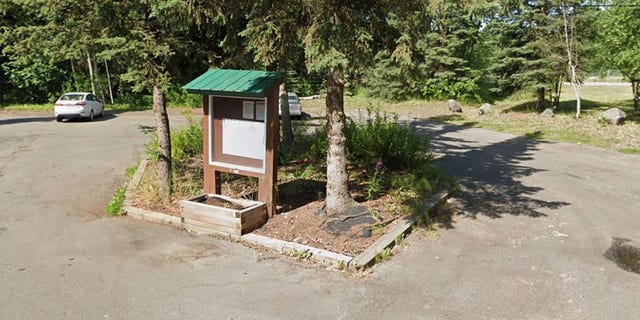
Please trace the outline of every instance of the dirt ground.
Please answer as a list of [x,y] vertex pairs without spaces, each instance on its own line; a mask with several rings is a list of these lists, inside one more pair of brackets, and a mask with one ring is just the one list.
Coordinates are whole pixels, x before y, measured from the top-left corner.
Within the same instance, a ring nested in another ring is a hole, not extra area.
[[361,203],[357,207],[340,214],[332,216],[327,216],[322,212],[324,201],[315,201],[299,208],[276,215],[263,227],[254,232],[258,234],[287,241],[294,242],[351,256],[355,256],[361,253],[392,227],[399,217],[385,208],[388,199],[384,197],[377,200]]
[[[355,256],[361,253],[391,228],[400,216],[395,211],[389,195],[384,194],[377,200],[360,202],[356,207],[337,215],[326,216],[323,210],[324,200],[323,196],[325,187],[323,182],[310,179],[297,179],[279,184],[279,213],[270,219],[267,224],[253,232],[257,234],[286,241],[294,242],[350,256]],[[184,195],[175,196],[168,202],[158,202],[152,193],[156,173],[148,167],[139,186],[135,192],[133,206],[178,216],[180,212],[179,201],[191,197]],[[222,194],[231,198],[255,200],[256,183],[253,179],[236,177],[223,177]],[[362,195],[353,192],[352,197],[356,199],[362,199]]]

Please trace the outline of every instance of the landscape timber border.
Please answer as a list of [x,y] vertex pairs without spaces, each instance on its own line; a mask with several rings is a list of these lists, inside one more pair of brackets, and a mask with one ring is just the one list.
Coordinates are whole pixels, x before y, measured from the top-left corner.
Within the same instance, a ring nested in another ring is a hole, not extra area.
[[[224,237],[234,240],[275,250],[285,255],[300,256],[322,265],[332,265],[340,269],[348,269],[354,271],[366,269],[374,265],[379,254],[385,250],[393,248],[396,244],[398,237],[408,234],[420,219],[422,215],[416,215],[399,220],[392,229],[377,240],[368,248],[356,257],[349,256],[297,243],[280,240],[250,233],[240,236],[195,227],[184,224],[181,217],[134,207],[132,201],[133,191],[139,184],[149,161],[145,159],[140,162],[136,171],[127,186],[123,206],[125,214],[134,219],[171,225],[199,235],[211,235]],[[449,197],[449,192],[441,191],[426,200],[424,205],[428,208],[424,214],[431,212],[444,203]]]

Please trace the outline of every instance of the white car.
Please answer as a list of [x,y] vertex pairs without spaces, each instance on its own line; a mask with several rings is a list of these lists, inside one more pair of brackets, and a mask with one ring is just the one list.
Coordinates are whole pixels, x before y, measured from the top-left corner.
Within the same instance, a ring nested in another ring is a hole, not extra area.
[[[288,92],[288,100],[289,104],[290,116],[295,119],[301,119],[302,115],[302,113],[300,103],[296,94],[292,92]],[[281,110],[281,108],[282,104],[280,99],[279,101],[279,113],[280,117],[282,115]]]
[[65,118],[69,119],[76,118],[82,118],[90,120],[93,120],[95,116],[102,116],[104,111],[104,105],[93,93],[79,92],[74,92],[72,93],[67,93],[61,96],[55,103],[55,115],[56,121],[60,122]]

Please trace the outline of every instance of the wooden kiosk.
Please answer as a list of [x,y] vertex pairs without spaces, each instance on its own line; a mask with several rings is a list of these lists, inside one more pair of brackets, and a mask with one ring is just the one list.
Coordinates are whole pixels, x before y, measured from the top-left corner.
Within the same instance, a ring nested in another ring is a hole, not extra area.
[[211,69],[183,87],[190,93],[201,94],[203,98],[203,149],[204,193],[221,195],[220,173],[225,172],[258,178],[258,201],[265,203],[269,218],[276,212],[276,190],[279,135],[279,117],[278,112],[279,86],[283,80],[282,74],[276,72],[237,70]]

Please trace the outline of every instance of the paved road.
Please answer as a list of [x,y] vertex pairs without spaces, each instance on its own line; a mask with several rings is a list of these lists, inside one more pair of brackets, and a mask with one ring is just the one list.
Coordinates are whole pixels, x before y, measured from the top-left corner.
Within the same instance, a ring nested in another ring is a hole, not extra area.
[[603,256],[614,237],[640,239],[640,173],[637,169],[640,158],[576,145],[537,142],[500,133],[418,122],[419,129],[436,135],[436,148],[449,154],[440,164],[460,176],[467,192],[453,203],[460,212],[450,220],[444,218],[437,238],[424,231],[415,232],[398,255],[362,279],[312,267],[223,240],[195,236],[167,227],[128,219],[106,217],[102,212],[114,187],[122,181],[125,168],[135,163],[145,138],[135,126],[154,124],[150,112],[134,112],[114,115],[96,122],[55,123],[50,116],[0,115],[0,319],[440,319],[633,319],[640,313],[637,291],[640,286],[640,275],[624,271]]

